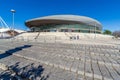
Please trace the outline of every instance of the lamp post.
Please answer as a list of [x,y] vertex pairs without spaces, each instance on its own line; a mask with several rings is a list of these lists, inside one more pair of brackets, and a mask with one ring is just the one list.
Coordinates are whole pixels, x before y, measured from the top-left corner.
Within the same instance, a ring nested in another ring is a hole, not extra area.
[[94,28],[95,26],[95,30],[94,33],[95,31],[95,35],[94,39],[96,39],[96,23],[95,25]]
[[12,25],[13,35],[14,37],[14,15],[16,11],[13,9],[11,9],[12,15]]

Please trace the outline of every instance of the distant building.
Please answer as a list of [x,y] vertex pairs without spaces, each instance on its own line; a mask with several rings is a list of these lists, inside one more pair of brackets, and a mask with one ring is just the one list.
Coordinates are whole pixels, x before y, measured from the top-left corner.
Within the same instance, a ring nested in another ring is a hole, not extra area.
[[101,33],[102,31],[102,26],[100,22],[94,19],[87,17],[83,16],[71,15],[51,15],[53,16],[48,16],[36,18],[28,20],[25,22],[25,25],[31,29],[31,31],[35,31],[35,32],[39,31],[44,32],[74,32],[89,33]]
[[0,39],[3,38],[9,38],[17,35],[24,32],[26,31],[15,29],[10,29],[10,28],[2,18],[0,15]]

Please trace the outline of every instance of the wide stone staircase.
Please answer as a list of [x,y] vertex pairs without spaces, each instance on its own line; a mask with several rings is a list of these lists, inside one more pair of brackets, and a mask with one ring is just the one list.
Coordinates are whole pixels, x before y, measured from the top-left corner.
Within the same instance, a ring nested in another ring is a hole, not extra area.
[[86,44],[82,43],[78,44],[70,43],[72,44],[58,43],[52,43],[34,42],[28,42],[20,41],[22,42],[17,42],[11,41],[13,42],[7,41],[3,41],[5,42],[0,43],[0,63],[5,65],[10,66],[11,64],[15,64],[16,62],[20,62],[20,65],[21,67],[31,63],[40,64],[44,67],[44,71],[42,75],[47,76],[45,75],[49,75],[49,78],[46,80],[119,80],[120,78],[120,49],[118,45],[114,45],[92,44]]
[[63,40],[76,40],[78,35],[80,41],[80,39],[90,39],[105,40],[110,40],[114,37],[113,36],[100,34],[90,33],[79,33],[75,32],[77,33],[73,32],[25,32],[27,33],[23,33],[13,38],[17,40],[32,41],[30,40],[36,41],[34,40],[38,41],[42,41],[42,42],[46,40],[52,41]]

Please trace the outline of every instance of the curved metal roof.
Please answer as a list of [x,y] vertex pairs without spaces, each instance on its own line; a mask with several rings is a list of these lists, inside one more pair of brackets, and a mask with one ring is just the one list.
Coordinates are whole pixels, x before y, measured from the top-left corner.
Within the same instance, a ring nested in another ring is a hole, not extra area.
[[[9,28],[0,28],[0,33],[2,33],[7,32],[12,30]],[[19,33],[26,32],[26,31],[15,29],[13,30]]]
[[32,25],[37,25],[49,23],[72,23],[70,22],[78,23],[82,23],[88,25],[97,26],[98,27],[102,27],[101,23],[98,21],[92,18],[84,16],[72,15],[51,15],[53,16],[48,16],[42,17],[31,19],[26,21],[25,24],[29,27]]

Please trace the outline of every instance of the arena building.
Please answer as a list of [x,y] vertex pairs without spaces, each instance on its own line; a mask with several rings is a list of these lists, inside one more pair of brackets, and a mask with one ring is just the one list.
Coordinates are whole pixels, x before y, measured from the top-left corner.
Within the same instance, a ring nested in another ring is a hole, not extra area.
[[85,16],[71,15],[51,15],[53,16],[48,16],[36,18],[28,20],[25,22],[25,25],[30,28],[31,31],[39,32],[37,31],[44,32],[74,32],[89,33],[101,33],[102,31],[102,26],[100,22],[96,20]]

